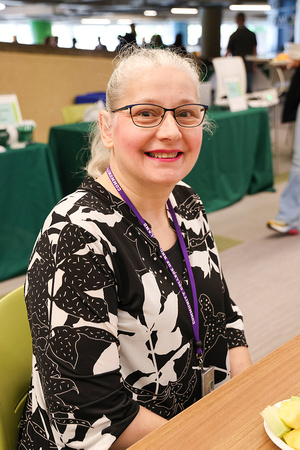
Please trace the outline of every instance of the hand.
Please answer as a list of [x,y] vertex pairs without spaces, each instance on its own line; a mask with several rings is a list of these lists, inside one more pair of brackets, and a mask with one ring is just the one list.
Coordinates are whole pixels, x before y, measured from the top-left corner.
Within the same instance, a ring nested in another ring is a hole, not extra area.
[[288,69],[295,68],[299,67],[300,65],[300,59],[291,59],[291,61],[287,66]]

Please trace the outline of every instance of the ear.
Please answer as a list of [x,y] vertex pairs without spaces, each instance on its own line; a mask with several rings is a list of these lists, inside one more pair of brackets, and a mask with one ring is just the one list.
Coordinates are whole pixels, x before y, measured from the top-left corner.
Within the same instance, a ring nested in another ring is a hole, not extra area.
[[99,124],[102,142],[106,148],[112,148],[113,146],[113,142],[111,130],[111,120],[110,116],[108,112],[104,110],[101,110],[99,114]]

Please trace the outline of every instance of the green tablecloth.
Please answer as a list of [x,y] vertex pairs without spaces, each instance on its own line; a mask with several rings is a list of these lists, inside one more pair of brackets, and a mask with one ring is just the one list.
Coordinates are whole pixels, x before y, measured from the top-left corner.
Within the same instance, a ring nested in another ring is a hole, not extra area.
[[51,209],[62,197],[62,193],[53,158],[48,145],[42,144],[32,144],[23,149],[9,149],[4,153],[0,153],[0,281],[25,273],[33,246],[40,228]]
[[85,175],[85,173],[83,169],[90,156],[90,149],[89,140],[92,123],[80,123],[57,126],[52,127],[50,130],[49,143],[56,165],[64,196],[76,190],[81,183]]
[[204,134],[200,156],[196,165],[184,181],[191,185],[200,196],[208,213],[228,206],[238,201],[247,194],[253,194],[261,191],[273,189],[273,169],[268,110],[264,108],[249,108],[248,110],[232,113],[227,110],[210,110],[209,117],[216,123],[217,128],[212,137]]
[[[203,201],[207,212],[223,208],[237,201],[247,194],[252,194],[263,190],[272,189],[273,183],[273,174],[268,109],[250,109],[235,113],[225,110],[212,108],[209,112],[209,117],[215,121],[217,128],[212,137],[204,132],[200,156],[193,170],[184,180],[194,188]],[[50,133],[49,144],[53,152],[62,186],[64,196],[76,189],[84,177],[84,173],[82,170],[89,156],[89,139],[90,123],[80,123],[51,127]]]

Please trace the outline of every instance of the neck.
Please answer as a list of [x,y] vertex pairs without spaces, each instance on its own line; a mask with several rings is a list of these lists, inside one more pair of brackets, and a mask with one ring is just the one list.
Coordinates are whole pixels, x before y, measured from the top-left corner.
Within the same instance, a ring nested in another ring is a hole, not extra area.
[[[171,191],[167,190],[163,193],[162,189],[155,191],[151,190],[150,195],[142,191],[138,192],[129,188],[122,184],[121,180],[117,179],[118,183],[144,220],[146,220],[151,226],[152,232],[164,250],[171,248],[177,240],[176,234],[170,226],[169,220],[167,215],[166,204]],[[122,197],[113,184],[106,172],[96,180],[102,184],[105,188],[120,198]]]
[[[166,216],[166,203],[173,189],[174,186],[166,188],[159,186],[150,190],[148,189],[144,189],[140,186],[131,186],[120,176],[116,176],[117,181],[128,197],[144,219],[152,224],[161,220],[165,220]],[[104,186],[109,191],[118,197],[122,198],[120,194],[114,186],[106,172],[105,172],[96,180]]]

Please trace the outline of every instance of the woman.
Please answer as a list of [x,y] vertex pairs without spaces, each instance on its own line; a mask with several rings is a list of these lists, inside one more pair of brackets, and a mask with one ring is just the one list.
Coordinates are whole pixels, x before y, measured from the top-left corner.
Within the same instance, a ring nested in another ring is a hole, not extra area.
[[87,178],[77,191],[61,201],[48,217],[37,241],[29,266],[25,291],[34,347],[32,385],[21,426],[20,449],[43,448],[113,449],[126,448],[202,397],[203,379],[214,368],[216,384],[238,373],[250,364],[241,313],[230,298],[221,270],[217,251],[201,201],[192,188],[179,181],[190,172],[199,155],[202,139],[202,124],[206,108],[199,104],[199,74],[193,61],[168,50],[138,48],[120,54],[120,61],[107,86],[107,110],[100,113],[101,144],[94,140]]

